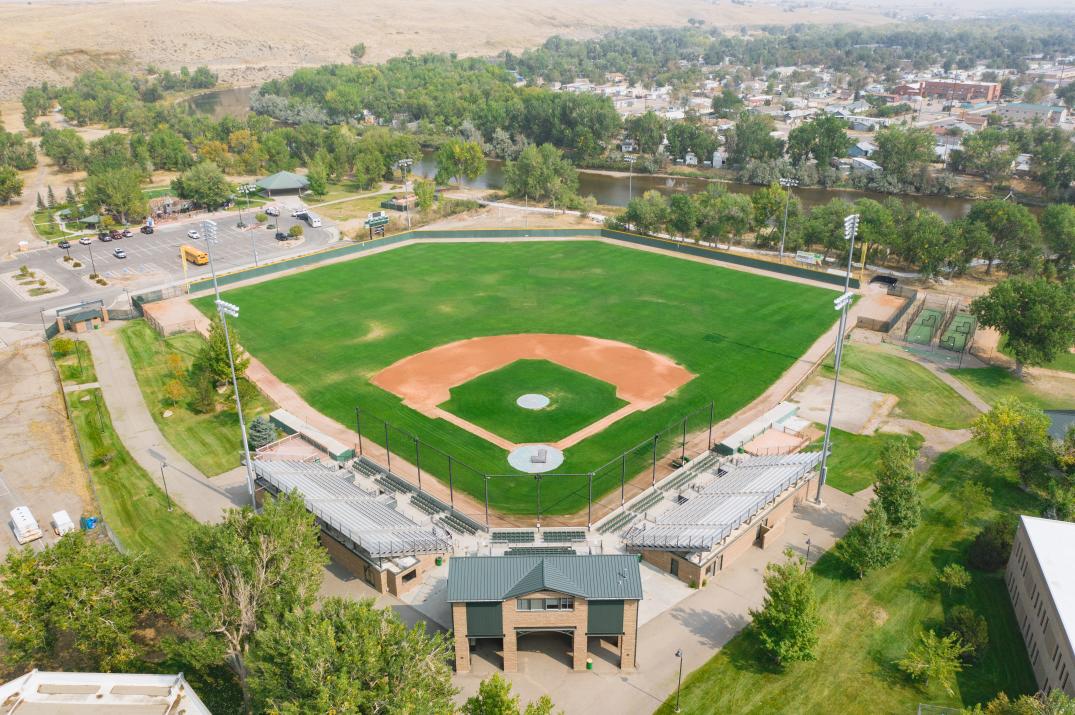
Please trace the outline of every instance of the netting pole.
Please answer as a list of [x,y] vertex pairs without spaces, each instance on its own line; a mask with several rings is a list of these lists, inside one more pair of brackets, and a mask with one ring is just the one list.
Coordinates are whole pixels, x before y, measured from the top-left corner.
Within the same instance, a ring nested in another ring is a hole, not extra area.
[[626,463],[626,451],[621,456],[621,507],[623,507],[625,503],[625,485]]
[[681,462],[685,459],[686,434],[687,430],[687,418],[685,415],[683,422],[682,432],[681,451]]
[[419,441],[417,437],[414,438],[415,452],[415,463],[417,471],[418,487],[419,493],[422,489],[421,482],[420,455],[420,448]]
[[592,510],[593,488],[593,471],[588,474],[588,516],[587,527],[588,529],[592,528]]
[[449,490],[450,494],[450,504],[454,509],[454,495],[453,480],[452,459],[451,454],[447,455],[448,465]]
[[541,525],[541,475],[535,475],[536,485],[536,508],[537,517],[536,526],[540,531]]
[[489,520],[489,477],[487,474],[485,477],[485,521],[487,529],[488,529],[490,525]]
[[715,403],[711,401],[710,405],[709,416],[708,438],[706,452],[710,451],[713,446],[713,435],[712,437],[714,423]]
[[657,450],[657,446],[659,435],[655,434],[653,439],[652,454],[652,463],[651,486],[655,486],[656,474]]
[[389,426],[387,422],[388,421],[384,421],[385,433],[385,446],[386,452],[387,470],[391,473],[391,455],[389,443],[390,434],[389,433]]
[[361,416],[360,409],[356,407],[356,430],[358,437],[358,443],[359,455],[363,455],[363,447],[361,431]]

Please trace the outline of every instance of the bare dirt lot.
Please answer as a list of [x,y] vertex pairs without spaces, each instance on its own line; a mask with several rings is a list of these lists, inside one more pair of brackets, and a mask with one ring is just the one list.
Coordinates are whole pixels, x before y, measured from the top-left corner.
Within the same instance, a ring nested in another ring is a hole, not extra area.
[[[16,506],[29,506],[43,530],[47,530],[51,514],[64,509],[76,523],[84,509],[91,509],[92,500],[65,410],[59,386],[44,343],[0,352],[0,484],[0,506],[3,512],[4,527],[0,536],[0,557],[9,548],[17,545],[7,523],[10,510]],[[53,541],[56,537],[48,531],[45,541]]]
[[871,9],[802,8],[790,13],[773,4],[738,5],[691,0],[663,3],[640,0],[467,0],[358,1],[312,0],[299,5],[281,0],[220,2],[189,0],[14,3],[0,0],[0,24],[6,31],[0,46],[0,98],[15,98],[28,84],[62,81],[87,68],[122,66],[140,69],[151,63],[169,69],[207,64],[227,82],[246,85],[289,73],[299,66],[349,61],[348,48],[361,41],[367,47],[365,62],[379,62],[412,49],[415,53],[456,51],[461,55],[493,55],[504,49],[519,50],[539,44],[550,36],[590,37],[615,28],[684,24],[688,18],[699,18],[718,26],[738,29],[741,25],[807,23],[875,24],[890,21]]

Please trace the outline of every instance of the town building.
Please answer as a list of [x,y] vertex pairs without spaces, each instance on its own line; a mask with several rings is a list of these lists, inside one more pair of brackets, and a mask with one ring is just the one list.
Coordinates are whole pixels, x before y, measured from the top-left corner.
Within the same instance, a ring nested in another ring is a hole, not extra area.
[[962,101],[981,100],[992,102],[999,100],[1001,91],[1000,83],[990,82],[973,82],[942,80],[928,80],[922,83],[920,92],[923,97]]
[[469,672],[471,668],[471,650],[481,639],[494,639],[502,643],[502,667],[505,672],[518,672],[518,639],[534,633],[561,633],[571,639],[572,668],[577,671],[586,669],[589,638],[598,638],[611,642],[618,651],[621,670],[630,671],[636,667],[636,646],[639,603],[643,597],[638,557],[625,554],[586,555],[542,553],[541,547],[513,549],[513,555],[452,557],[449,562],[446,601],[451,604],[457,672]]
[[1019,103],[1014,103],[998,105],[995,112],[1005,120],[1015,123],[1029,124],[1039,122],[1045,125],[1055,125],[1067,120],[1067,111],[1065,107],[1061,106],[1043,104]]
[[851,159],[850,168],[851,173],[860,174],[867,174],[880,173],[883,169],[879,164],[872,160],[864,157],[855,157]]
[[0,685],[0,715],[72,715],[87,714],[114,715],[118,713],[145,715],[211,715],[210,711],[187,682],[182,673],[173,675],[113,673],[53,672],[35,670]]
[[853,158],[858,157],[868,158],[873,155],[873,153],[877,151],[877,145],[872,142],[867,140],[863,140],[852,146],[848,152],[848,156]]
[[804,452],[773,456],[745,456],[708,466],[691,478],[702,481],[712,479],[707,485],[681,489],[674,504],[667,511],[656,513],[626,530],[623,536],[624,546],[658,568],[687,583],[697,586],[731,564],[733,560],[755,546],[763,548],[777,542],[794,507],[804,502],[816,487],[816,468],[821,458],[821,452]]
[[1070,696],[1075,696],[1075,654],[1072,637],[1075,632],[1075,570],[1072,559],[1072,546],[1075,542],[1075,523],[1033,517],[1024,515],[1020,520],[1006,571],[1006,581],[1018,626],[1023,637],[1038,686],[1046,693],[1057,687]]

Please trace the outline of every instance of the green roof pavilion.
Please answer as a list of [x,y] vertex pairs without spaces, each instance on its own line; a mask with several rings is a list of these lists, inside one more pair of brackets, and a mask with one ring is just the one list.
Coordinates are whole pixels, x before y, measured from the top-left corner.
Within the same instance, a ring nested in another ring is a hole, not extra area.
[[287,171],[281,171],[269,176],[259,179],[255,185],[262,189],[270,192],[293,191],[304,191],[308,186],[309,182],[306,177]]

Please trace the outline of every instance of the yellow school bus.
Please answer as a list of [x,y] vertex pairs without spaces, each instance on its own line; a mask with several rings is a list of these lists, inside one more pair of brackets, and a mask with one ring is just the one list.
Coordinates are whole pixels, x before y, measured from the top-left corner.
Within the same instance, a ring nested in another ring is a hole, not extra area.
[[187,261],[196,265],[206,265],[208,262],[208,255],[203,251],[195,247],[188,245],[182,245],[180,251],[183,258]]

